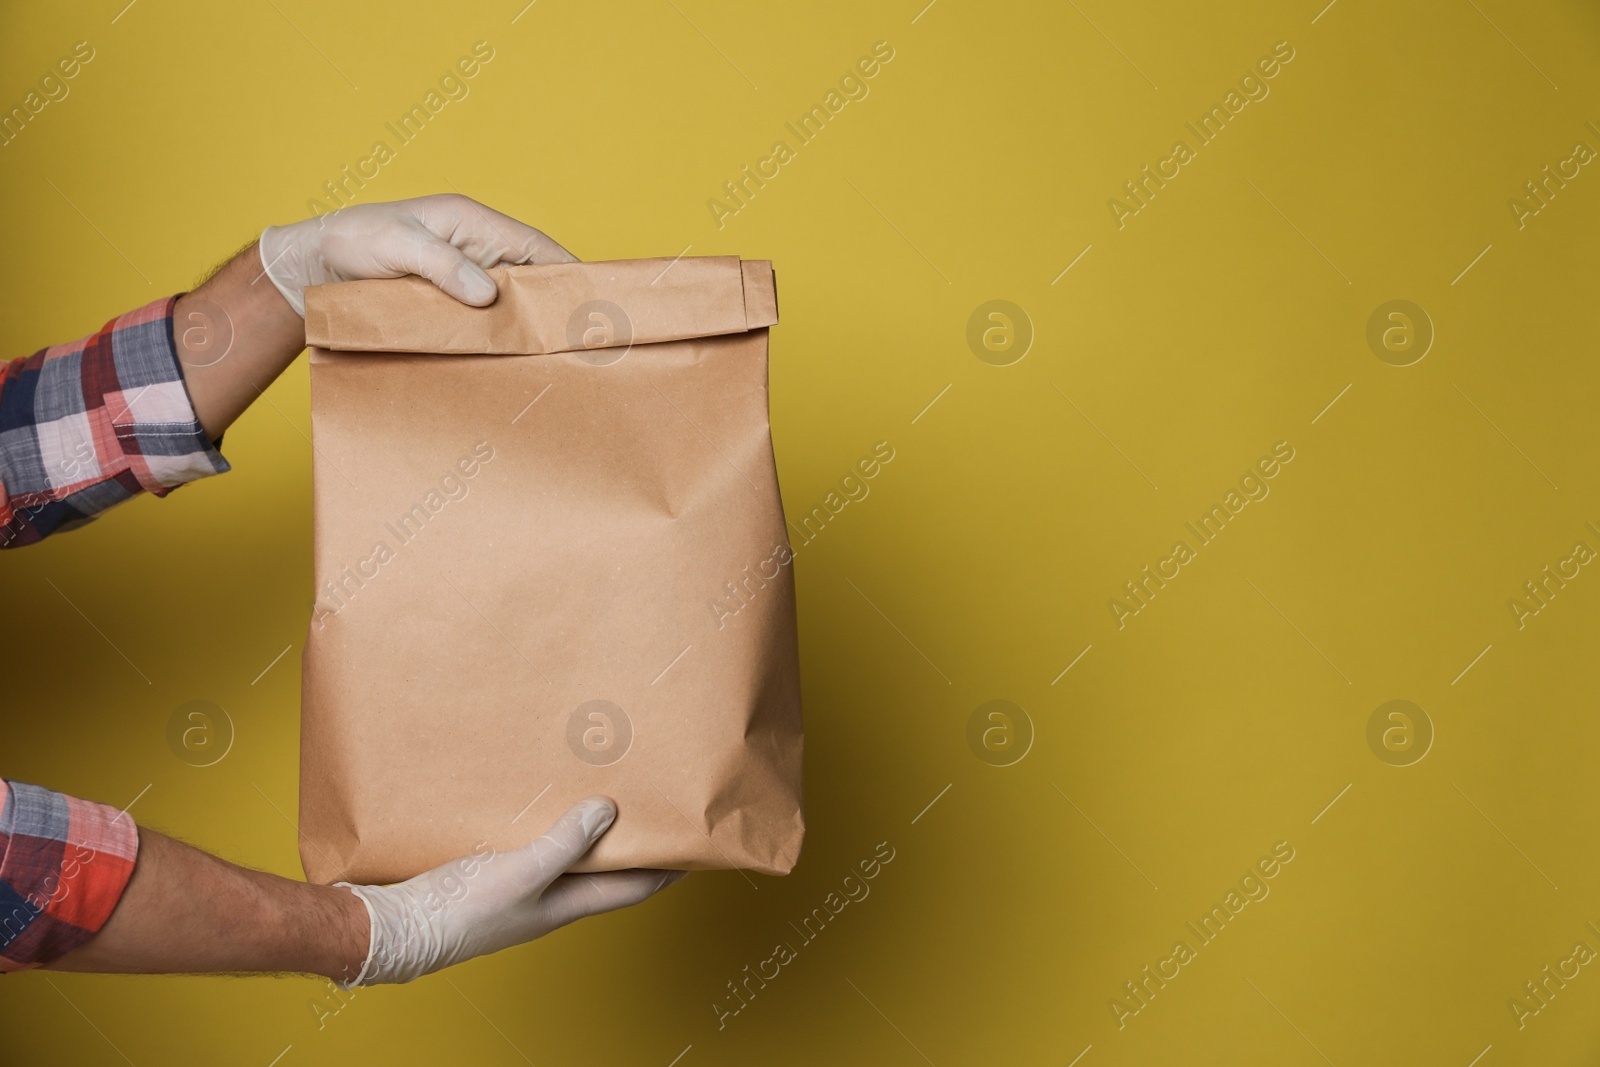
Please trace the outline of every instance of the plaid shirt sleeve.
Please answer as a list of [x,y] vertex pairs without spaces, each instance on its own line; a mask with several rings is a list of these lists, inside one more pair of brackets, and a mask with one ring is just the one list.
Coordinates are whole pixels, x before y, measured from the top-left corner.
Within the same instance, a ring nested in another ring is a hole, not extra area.
[[132,818],[114,808],[59,794],[34,785],[0,780],[5,802],[0,810],[0,974],[47,964],[87,942],[108,921],[134,869],[139,839]]
[[83,524],[108,508],[143,491],[162,497],[181,484],[231,469],[201,428],[187,391],[172,334],[173,295],[119,316],[88,337],[44,348],[32,356],[0,364],[0,549],[30,544],[54,532]]

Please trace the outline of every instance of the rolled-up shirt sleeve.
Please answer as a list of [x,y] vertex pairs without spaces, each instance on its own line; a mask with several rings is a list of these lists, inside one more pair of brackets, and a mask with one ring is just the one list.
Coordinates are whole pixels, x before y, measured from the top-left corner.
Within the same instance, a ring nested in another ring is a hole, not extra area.
[[138,831],[131,817],[123,811],[20,782],[0,780],[5,802],[0,810],[0,974],[45,965],[87,942],[110,918],[133,872],[138,852]]
[[162,497],[179,485],[231,469],[201,426],[188,394],[172,333],[175,295],[120,315],[93,334],[73,342],[50,346],[28,357],[0,364],[0,549],[30,544],[52,533],[83,524],[114,505],[145,491]]

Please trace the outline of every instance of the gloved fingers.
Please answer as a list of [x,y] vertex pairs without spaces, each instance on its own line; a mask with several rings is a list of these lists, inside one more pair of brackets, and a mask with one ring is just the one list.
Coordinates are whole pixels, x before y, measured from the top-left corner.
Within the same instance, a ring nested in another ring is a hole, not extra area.
[[461,249],[481,267],[489,267],[500,263],[537,264],[576,262],[578,258],[541,231],[461,194],[443,194],[417,199],[417,216],[429,230]]
[[447,294],[461,302],[473,306],[486,306],[494,302],[498,294],[497,286],[485,271],[462,251],[441,237],[426,232],[414,243],[408,243],[403,267],[406,271],[427,278]]
[[579,258],[543,232],[495,210],[469,200],[470,208],[467,213],[463,230],[468,235],[469,247],[484,246],[485,254],[492,253],[496,256],[492,263],[541,264],[577,262]]
[[616,816],[616,808],[612,801],[604,797],[590,797],[571,808],[542,836],[525,847],[506,853],[531,888],[543,889],[580,859],[609,828]]
[[579,919],[635,905],[685,877],[688,872],[647,869],[628,870],[587,874],[568,874],[560,876],[541,897],[541,907],[549,928],[553,930]]

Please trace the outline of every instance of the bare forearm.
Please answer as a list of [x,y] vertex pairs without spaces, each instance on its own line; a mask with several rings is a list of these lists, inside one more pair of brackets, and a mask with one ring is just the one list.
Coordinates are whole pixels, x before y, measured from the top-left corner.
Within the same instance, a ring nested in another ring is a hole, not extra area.
[[303,972],[349,981],[357,975],[369,949],[370,921],[364,904],[347,890],[303,883],[240,867],[143,827],[135,870],[110,920],[88,943],[49,966],[56,970],[125,973]]
[[197,415],[208,436],[215,441],[305,347],[304,322],[263,273],[256,243],[251,243],[196,290],[179,298],[174,314],[173,333],[188,389]]

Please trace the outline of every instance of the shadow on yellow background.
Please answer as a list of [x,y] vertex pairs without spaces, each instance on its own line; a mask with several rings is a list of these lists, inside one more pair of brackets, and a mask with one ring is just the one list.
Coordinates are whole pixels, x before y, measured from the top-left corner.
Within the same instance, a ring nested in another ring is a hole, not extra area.
[[[772,418],[789,514],[838,507],[798,553],[810,834],[799,868],[785,880],[700,873],[654,901],[408,986],[337,995],[322,981],[18,974],[0,994],[4,1063],[940,1064],[1582,1064],[1600,1057],[1600,789],[1596,784],[1600,522],[1593,264],[1600,221],[1599,17],[1591,5],[1461,2],[1186,5],[903,3],[767,7],[675,0],[598,7],[551,0],[345,7],[284,0],[221,6],[110,2],[0,14],[0,105],[9,110],[82,41],[94,56],[0,151],[6,237],[4,355],[20,357],[193,281],[264,227],[338,205],[457,189],[546,230],[585,259],[736,253],[777,263],[784,321],[772,332]],[[227,435],[232,473],[4,558],[4,774],[99,800],[233,860],[295,876],[298,665],[311,597],[307,376],[301,361]],[[228,756],[204,768],[174,758],[167,723],[188,700],[214,701],[234,724]],[[800,930],[858,861],[890,852],[867,896]],[[895,458],[847,505],[840,481],[883,441]],[[476,47],[492,57],[448,94],[440,79]],[[395,125],[433,89],[444,102],[419,131]],[[840,84],[868,56],[876,73]]]

